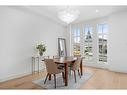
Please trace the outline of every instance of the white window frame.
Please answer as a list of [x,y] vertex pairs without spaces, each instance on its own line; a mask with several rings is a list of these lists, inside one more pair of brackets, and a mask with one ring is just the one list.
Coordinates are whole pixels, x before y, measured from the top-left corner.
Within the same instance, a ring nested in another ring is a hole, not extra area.
[[[81,50],[81,31],[80,27],[77,26],[75,27],[76,26],[72,27],[71,32],[70,30],[71,34],[70,32],[71,36],[71,54],[69,55],[73,56],[74,54],[74,38],[76,37],[80,37],[80,56],[82,51]],[[78,28],[80,32],[80,36],[74,36],[73,32],[74,30],[75,29]]]
[[[84,25],[83,27],[83,31],[82,32],[83,36],[81,40],[83,40],[83,44],[82,48],[83,52],[83,56],[85,56],[84,49],[85,51],[84,45],[85,47],[85,43],[84,40],[86,36],[85,33],[85,28],[87,27],[91,27],[92,29],[92,35],[91,33],[92,39],[92,55],[93,53],[93,38],[94,34],[93,36],[94,31],[93,28],[95,28],[91,25]],[[91,59],[90,61],[88,56],[88,60],[85,60],[89,62],[93,61],[93,54],[92,56],[92,61]]]
[[[108,46],[108,32],[106,33],[99,34],[98,31],[98,25],[101,25],[107,24],[108,26],[108,23],[99,23],[99,24],[98,23],[96,27],[97,29],[97,63],[100,64],[107,64],[107,62],[99,61],[99,36],[101,35],[103,39],[104,35],[106,35],[107,37],[107,44]],[[108,30],[109,32],[109,29]],[[107,47],[107,49],[108,49],[108,48]],[[108,54],[107,55],[108,57]],[[108,60],[107,59],[107,61],[108,61]]]

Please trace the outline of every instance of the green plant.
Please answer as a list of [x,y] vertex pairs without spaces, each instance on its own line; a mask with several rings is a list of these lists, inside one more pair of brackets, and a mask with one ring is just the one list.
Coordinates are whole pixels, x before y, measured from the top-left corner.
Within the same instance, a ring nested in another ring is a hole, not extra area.
[[37,45],[36,48],[36,50],[37,48],[41,57],[46,50],[46,48],[45,44],[41,43]]

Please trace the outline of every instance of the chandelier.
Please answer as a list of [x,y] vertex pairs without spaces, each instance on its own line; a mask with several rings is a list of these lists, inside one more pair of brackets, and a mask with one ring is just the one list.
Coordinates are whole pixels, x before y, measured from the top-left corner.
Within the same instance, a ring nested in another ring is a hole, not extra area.
[[64,9],[66,10],[61,11],[58,13],[58,17],[64,22],[68,24],[72,22],[78,18],[80,13],[78,10],[72,10],[68,8]]

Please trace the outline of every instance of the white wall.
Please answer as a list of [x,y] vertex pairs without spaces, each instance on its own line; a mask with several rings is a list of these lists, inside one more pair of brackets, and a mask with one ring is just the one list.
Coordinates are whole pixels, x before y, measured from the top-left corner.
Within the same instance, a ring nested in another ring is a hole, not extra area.
[[44,42],[47,47],[47,51],[45,53],[45,55],[56,55],[57,53],[58,47],[57,42],[58,37],[65,37],[66,28],[62,26],[43,17],[28,12],[24,12],[15,8],[16,9],[9,7],[0,7],[0,60],[0,81],[4,81],[10,79],[28,74],[32,73],[31,72],[31,56],[35,54],[36,52],[35,46],[37,42],[41,41],[45,41]]
[[109,69],[114,71],[121,72],[126,72],[127,74],[127,10],[126,12],[122,12],[115,14],[111,15],[109,19],[109,27],[110,25],[109,31],[110,29],[109,33],[108,48],[108,57]]

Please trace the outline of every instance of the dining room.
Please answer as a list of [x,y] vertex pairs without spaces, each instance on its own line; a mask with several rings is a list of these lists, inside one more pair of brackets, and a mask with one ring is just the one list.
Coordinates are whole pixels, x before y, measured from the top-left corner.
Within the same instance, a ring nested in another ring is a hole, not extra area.
[[126,29],[127,19],[126,20],[127,12],[127,6],[87,6],[82,6],[0,6],[0,26],[0,40],[1,44],[0,51],[1,60],[0,73],[0,89],[41,89],[45,90],[52,89],[83,89],[126,89],[127,87],[126,81],[127,77],[126,60]]

